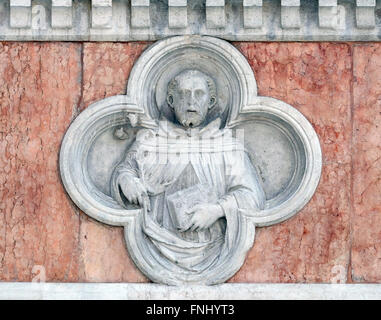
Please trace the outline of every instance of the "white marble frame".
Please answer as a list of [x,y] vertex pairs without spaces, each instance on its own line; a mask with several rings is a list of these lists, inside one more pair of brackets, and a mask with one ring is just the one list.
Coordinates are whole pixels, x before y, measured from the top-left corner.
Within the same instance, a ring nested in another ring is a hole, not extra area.
[[[145,127],[153,127],[155,122],[146,115],[150,113],[149,100],[145,85],[159,57],[162,58],[167,53],[182,48],[186,45],[205,47],[217,54],[230,58],[230,62],[236,71],[236,75],[241,85],[240,99],[238,105],[232,111],[228,123],[228,127],[234,127],[252,113],[271,114],[289,123],[298,133],[304,144],[307,158],[307,166],[304,178],[296,194],[280,206],[269,209],[260,217],[253,218],[256,225],[265,226],[280,222],[290,217],[299,211],[311,198],[319,182],[322,162],[319,140],[313,128],[306,118],[298,110],[283,102],[273,98],[257,96],[257,87],[253,72],[245,58],[241,53],[226,41],[211,37],[189,36],[179,36],[160,41],[146,50],[136,63],[129,78],[127,91],[127,95],[119,95],[104,99],[92,104],[80,114],[70,126],[62,143],[60,157],[60,169],[62,180],[68,193],[75,203],[85,212],[92,217],[100,221],[111,225],[122,226],[129,222],[140,210],[127,211],[119,207],[111,198],[105,197],[95,190],[84,170],[85,166],[78,159],[87,159],[84,150],[88,151],[97,134],[114,126],[125,124],[129,115],[136,118],[136,124]],[[98,200],[94,193],[100,197]]]
[[274,116],[280,120],[282,120],[291,125],[298,135],[302,142],[304,149],[306,164],[305,172],[296,192],[291,195],[288,199],[271,207],[267,206],[265,210],[261,212],[261,216],[251,216],[252,221],[259,227],[269,226],[286,220],[290,218],[302,209],[311,199],[319,183],[322,169],[322,153],[318,137],[312,126],[306,118],[297,110],[283,101],[268,97],[257,97],[252,104],[244,106],[241,110],[241,114],[237,119],[232,121],[229,126],[233,127],[239,123],[244,118],[256,113]]
[[238,283],[229,283],[213,286],[181,286],[177,287],[154,284],[130,283],[23,283],[5,283],[0,283],[0,300],[167,300],[188,300],[190,304],[192,300],[285,300],[381,300],[381,284],[375,284],[299,284],[260,283],[256,284]]
[[[301,210],[312,197],[319,182],[322,163],[322,156],[318,138],[313,128],[306,118],[294,108],[282,101],[271,98],[257,96],[257,88],[254,74],[246,59],[235,47],[223,40],[206,36],[178,36],[159,41],[147,49],[135,64],[128,81],[127,94],[110,97],[92,104],[75,119],[69,128],[62,143],[60,155],[60,170],[63,183],[68,193],[77,206],[87,214],[100,222],[115,226],[124,226],[127,245],[130,255],[139,269],[155,282],[170,284],[180,284],[168,279],[168,274],[162,274],[150,266],[145,257],[143,246],[136,237],[135,229],[139,223],[140,210],[127,210],[121,207],[109,196],[101,192],[92,182],[87,171],[87,156],[94,141],[104,131],[116,126],[128,123],[132,126],[151,128],[155,125],[155,112],[152,108],[155,91],[151,87],[156,87],[159,73],[181,52],[203,50],[204,58],[226,69],[224,73],[232,84],[230,98],[227,103],[231,110],[227,120],[227,127],[234,128],[251,116],[258,113],[284,121],[292,127],[303,147],[297,150],[305,160],[305,170],[302,178],[294,193],[284,201],[266,209],[258,216],[254,216],[249,212],[243,212],[246,221],[245,230],[241,236],[241,243],[245,243],[244,247],[251,247],[254,239],[255,226],[266,226],[286,220]],[[243,249],[233,257],[231,263],[225,261],[216,274],[208,272],[208,279],[198,279],[194,284],[214,284],[223,282],[230,278],[243,264],[246,253]]]

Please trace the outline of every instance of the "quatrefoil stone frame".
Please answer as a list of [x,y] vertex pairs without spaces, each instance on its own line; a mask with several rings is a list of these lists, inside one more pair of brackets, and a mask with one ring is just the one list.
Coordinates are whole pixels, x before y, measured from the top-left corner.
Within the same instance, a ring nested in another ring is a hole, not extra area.
[[[130,75],[126,95],[113,96],[94,103],[82,112],[72,123],[66,133],[61,147],[60,158],[60,170],[63,183],[68,194],[78,207],[89,216],[105,224],[125,227],[125,237],[129,253],[140,270],[152,280],[159,283],[174,284],[185,283],[179,279],[170,281],[170,275],[150,267],[140,243],[145,240],[137,237],[135,230],[139,227],[141,212],[140,208],[128,210],[118,205],[106,190],[101,188],[95,177],[101,170],[92,162],[101,137],[105,137],[117,128],[154,128],[160,106],[164,101],[166,93],[166,86],[170,78],[184,69],[198,68],[209,74],[216,82],[218,90],[218,99],[227,112],[226,127],[234,129],[239,128],[245,130],[245,139],[264,181],[267,198],[266,208],[258,214],[245,213],[246,232],[241,236],[245,238],[246,248],[237,248],[236,255],[223,262],[217,269],[188,282],[194,284],[215,284],[224,282],[237,272],[242,265],[246,256],[247,248],[252,246],[256,227],[270,226],[290,218],[302,209],[312,197],[319,183],[322,166],[322,155],[318,137],[311,124],[299,111],[282,101],[268,97],[258,96],[256,81],[252,70],[246,59],[235,47],[223,40],[206,36],[179,36],[158,41],[147,49],[136,62]],[[123,141],[114,137],[107,142],[123,147]]]

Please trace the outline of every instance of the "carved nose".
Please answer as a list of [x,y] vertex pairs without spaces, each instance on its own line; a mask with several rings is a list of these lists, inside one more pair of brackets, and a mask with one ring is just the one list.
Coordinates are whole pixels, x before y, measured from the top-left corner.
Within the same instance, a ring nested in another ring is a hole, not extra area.
[[195,110],[195,106],[197,102],[197,100],[194,93],[192,93],[189,100],[188,99],[188,104],[190,109]]

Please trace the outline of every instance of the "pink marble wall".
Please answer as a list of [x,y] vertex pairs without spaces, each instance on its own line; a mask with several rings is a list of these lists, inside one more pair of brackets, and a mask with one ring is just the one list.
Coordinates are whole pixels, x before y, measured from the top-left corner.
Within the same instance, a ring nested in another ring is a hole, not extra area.
[[75,113],[81,94],[81,44],[31,43],[0,43],[0,50],[0,182],[0,281],[30,281],[35,275],[32,268],[36,265],[45,265],[47,280],[78,281],[79,255],[79,213],[64,192],[59,176],[58,167],[58,157],[60,142]]
[[349,238],[351,205],[350,201],[351,187],[351,88],[352,75],[350,47],[345,44],[315,43],[258,43],[238,43],[237,47],[247,58],[256,75],[259,95],[275,97],[289,103],[303,113],[313,125],[319,136],[323,154],[323,169],[321,181],[312,201],[297,215],[282,224],[258,230],[255,244],[245,264],[232,280],[242,282],[329,282],[336,274],[336,269],[343,269],[346,275],[350,259],[350,243]]
[[[137,269],[129,257],[127,251],[123,234],[123,228],[110,227],[100,223],[90,218],[84,214],[81,214],[80,233],[81,263],[80,276],[84,281],[101,282],[146,282],[148,281]],[[89,43],[83,45],[83,63],[84,67],[83,78],[83,99],[81,105],[81,110],[91,103],[109,96],[120,94],[125,94],[128,77],[134,62],[147,45],[134,43],[126,44],[103,43],[105,44]]]
[[[255,73],[260,94],[278,98],[296,107],[310,120],[319,136],[323,152],[323,169],[321,182],[312,200],[298,215],[279,225],[258,229],[255,244],[242,268],[230,281],[235,282],[381,282],[381,163],[380,158],[381,126],[381,44],[317,43],[234,43],[236,47],[246,56]],[[1,43],[0,48],[0,102],[1,107],[0,140],[0,281],[29,281],[37,274],[32,271],[35,265],[44,265],[48,281],[99,282],[144,282],[148,281],[136,268],[128,256],[121,228],[109,227],[89,218],[74,206],[63,190],[58,174],[58,151],[63,134],[76,115],[91,103],[108,96],[125,93],[127,79],[134,62],[146,47],[148,43]]]
[[351,266],[352,278],[354,282],[381,282],[381,44],[366,44],[364,45],[354,45],[353,50],[353,148],[353,209],[351,218],[353,233],[352,231],[351,252],[352,257]]

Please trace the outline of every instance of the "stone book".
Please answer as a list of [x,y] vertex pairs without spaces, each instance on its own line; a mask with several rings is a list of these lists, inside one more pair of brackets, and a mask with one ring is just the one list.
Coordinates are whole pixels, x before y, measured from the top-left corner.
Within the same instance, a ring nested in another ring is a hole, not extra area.
[[193,207],[198,204],[209,203],[216,203],[218,199],[217,193],[209,186],[205,184],[198,184],[193,186],[176,192],[170,195],[167,199],[168,207],[171,218],[174,225],[177,229],[183,229],[188,228],[192,214],[186,212]]

